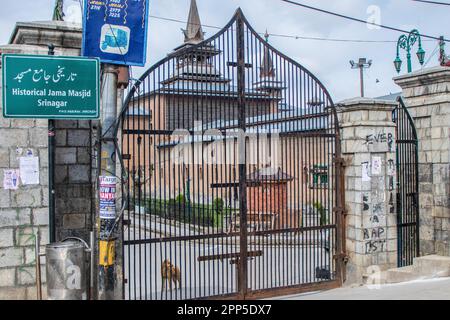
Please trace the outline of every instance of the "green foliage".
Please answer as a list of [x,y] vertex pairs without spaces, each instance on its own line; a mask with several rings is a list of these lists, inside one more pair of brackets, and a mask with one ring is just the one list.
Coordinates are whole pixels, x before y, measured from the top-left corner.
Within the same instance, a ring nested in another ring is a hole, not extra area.
[[[166,200],[156,199],[148,200],[146,206],[146,213],[162,217],[163,219],[174,220],[203,227],[209,227],[222,228],[223,224],[223,215],[216,210],[213,205],[193,204],[184,202],[185,200],[184,195],[180,195],[175,199]],[[223,207],[222,212],[223,214]]]
[[313,207],[316,209],[320,216],[320,226],[323,226],[327,224],[328,222],[328,220],[326,214],[326,208],[319,202],[317,202],[313,204]]
[[183,194],[179,194],[176,198],[176,202],[180,204],[185,204],[186,202],[185,196]]
[[217,214],[221,215],[223,214],[224,206],[225,206],[224,202],[222,198],[216,198],[213,202],[213,208]]

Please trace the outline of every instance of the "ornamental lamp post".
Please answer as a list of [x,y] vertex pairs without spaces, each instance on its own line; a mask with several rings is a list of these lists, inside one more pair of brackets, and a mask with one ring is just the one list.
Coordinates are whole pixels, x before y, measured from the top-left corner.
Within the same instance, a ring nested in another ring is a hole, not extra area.
[[408,36],[404,35],[400,36],[397,43],[397,53],[396,58],[394,61],[394,65],[397,72],[400,73],[402,64],[402,60],[400,58],[400,48],[405,50],[407,53],[407,63],[408,73],[412,73],[411,49],[417,41],[419,47],[416,54],[420,64],[423,65],[425,60],[425,56],[426,52],[422,47],[421,36],[418,30],[415,29],[410,32]]

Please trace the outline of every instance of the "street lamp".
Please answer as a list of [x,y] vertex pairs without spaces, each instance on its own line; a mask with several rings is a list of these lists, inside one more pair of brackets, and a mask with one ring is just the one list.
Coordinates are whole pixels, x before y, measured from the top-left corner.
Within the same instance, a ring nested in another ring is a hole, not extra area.
[[371,67],[372,65],[372,60],[367,61],[367,59],[365,58],[360,58],[358,62],[354,62],[352,59],[350,62],[350,66],[351,64],[352,69],[360,69],[360,79],[361,93],[361,97],[364,97],[364,78],[363,69],[367,68],[366,69]]
[[411,53],[411,49],[417,41],[419,47],[416,54],[420,64],[423,65],[424,63],[426,53],[422,47],[421,38],[419,31],[415,29],[410,32],[408,36],[404,35],[400,36],[397,43],[397,53],[396,58],[394,61],[394,65],[397,72],[400,73],[402,64],[402,60],[400,58],[400,48],[405,50],[407,53],[407,61],[408,73],[412,73]]

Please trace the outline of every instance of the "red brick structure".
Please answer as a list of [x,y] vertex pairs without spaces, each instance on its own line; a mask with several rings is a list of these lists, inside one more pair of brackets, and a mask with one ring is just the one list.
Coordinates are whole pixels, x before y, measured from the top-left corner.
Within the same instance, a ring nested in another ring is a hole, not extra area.
[[284,228],[299,227],[300,216],[296,214],[292,214],[288,208],[288,198],[287,193],[288,187],[288,183],[295,178],[275,168],[267,167],[250,174],[247,178],[248,185],[247,192],[247,199],[248,221],[249,226],[253,226],[255,230],[263,230]]

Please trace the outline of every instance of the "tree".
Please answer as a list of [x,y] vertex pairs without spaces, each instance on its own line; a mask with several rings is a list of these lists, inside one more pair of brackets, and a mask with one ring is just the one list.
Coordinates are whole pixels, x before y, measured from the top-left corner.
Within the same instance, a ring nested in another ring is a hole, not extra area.
[[63,0],[56,0],[53,15],[52,21],[64,21],[63,3]]

